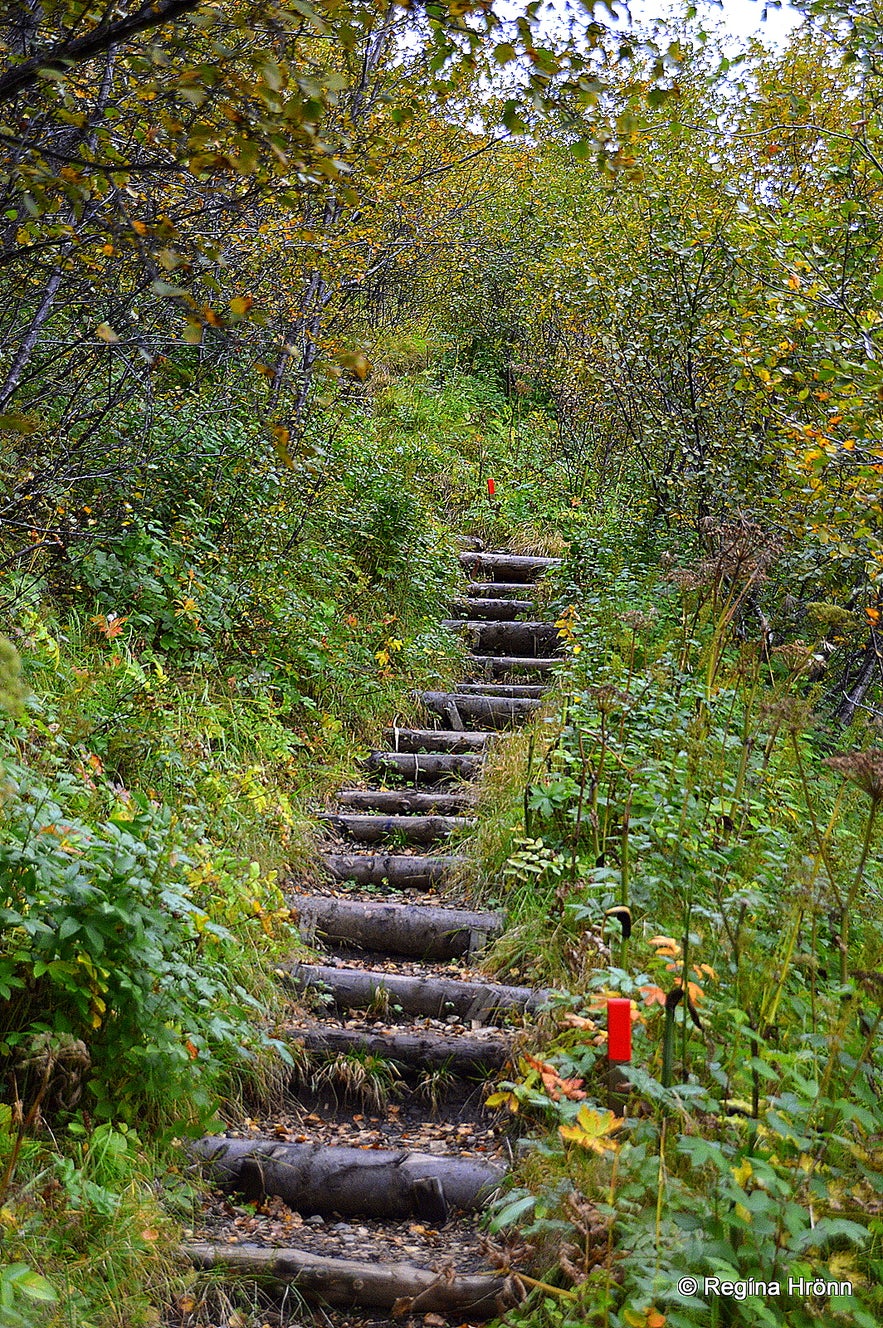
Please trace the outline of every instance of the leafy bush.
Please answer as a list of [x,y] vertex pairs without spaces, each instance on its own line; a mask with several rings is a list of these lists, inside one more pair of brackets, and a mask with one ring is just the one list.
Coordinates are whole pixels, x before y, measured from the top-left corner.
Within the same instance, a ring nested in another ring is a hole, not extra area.
[[242,983],[242,958],[230,930],[216,921],[218,904],[198,887],[201,879],[168,810],[135,793],[114,799],[103,815],[82,816],[70,809],[83,792],[75,776],[57,775],[53,790],[20,763],[7,759],[3,779],[3,828],[0,834],[0,916],[4,928],[0,962],[0,998],[3,1002],[0,1049],[9,1063],[26,1069],[42,1046],[43,1055],[28,1087],[38,1094],[43,1070],[52,1057],[62,1066],[59,1039],[78,1039],[84,1049],[79,1070],[87,1082],[90,1107],[98,1116],[133,1119],[146,1109],[164,1118],[211,1115],[223,1068],[237,1058],[251,1059],[270,1041],[259,1032],[261,1005]]
[[[883,754],[877,748],[829,756],[836,739],[811,708],[822,690],[806,677],[807,648],[790,645],[771,652],[747,635],[737,609],[753,583],[751,568],[667,558],[584,532],[558,574],[560,629],[566,648],[557,712],[542,737],[542,756],[529,761],[530,793],[510,789],[528,824],[512,823],[506,859],[492,840],[485,875],[517,911],[519,929],[497,944],[496,964],[570,987],[551,1022],[542,1062],[526,1056],[496,1100],[534,1121],[542,1138],[496,1215],[500,1227],[513,1224],[553,1266],[565,1242],[560,1292],[523,1313],[529,1328],[592,1322],[622,1328],[688,1328],[707,1323],[800,1327],[879,1321],[879,1238],[883,1172],[875,1142],[881,1128],[880,863],[874,852],[883,797]],[[608,994],[630,999],[634,1024],[633,1112],[606,1144],[596,1104],[606,1102],[603,1007]],[[702,1294],[705,1276],[738,1282],[780,1281],[782,1294],[713,1300]],[[789,1293],[789,1278],[852,1283],[853,1291],[817,1301]],[[698,1294],[678,1290],[684,1276],[697,1278]]]

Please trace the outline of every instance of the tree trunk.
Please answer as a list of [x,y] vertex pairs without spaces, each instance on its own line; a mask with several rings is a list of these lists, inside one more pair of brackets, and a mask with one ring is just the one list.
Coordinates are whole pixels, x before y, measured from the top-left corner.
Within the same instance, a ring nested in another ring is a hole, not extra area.
[[856,681],[852,686],[844,690],[843,698],[835,713],[835,718],[845,726],[851,724],[874,680],[875,672],[880,671],[881,680],[883,680],[883,655],[877,645],[876,633],[872,631],[866,645]]
[[219,1270],[225,1275],[253,1279],[281,1289],[293,1285],[304,1299],[341,1307],[359,1305],[407,1313],[451,1315],[456,1321],[497,1318],[523,1298],[519,1286],[512,1278],[490,1273],[461,1275],[434,1272],[405,1263],[390,1263],[332,1258],[297,1249],[264,1248],[252,1245],[215,1246],[205,1243],[191,1243],[181,1250],[188,1261],[201,1270]]
[[471,582],[467,585],[466,592],[468,597],[480,599],[517,599],[522,600],[532,595],[533,588],[531,583],[497,581],[499,582]]
[[458,830],[466,829],[474,823],[470,818],[451,816],[378,816],[323,813],[316,818],[346,837],[364,843],[382,842],[390,836],[399,836],[404,843],[426,845],[445,839]]
[[498,597],[464,597],[453,600],[450,608],[460,617],[467,619],[496,620],[514,620],[519,614],[530,613],[533,608],[533,602],[529,600],[510,599]]
[[324,866],[333,879],[339,881],[352,881],[358,884],[381,884],[385,882],[397,888],[429,889],[447,875],[460,869],[465,863],[464,857],[453,855],[441,855],[430,857],[412,855],[346,854],[328,853],[321,856]]
[[524,622],[505,621],[497,622],[484,622],[480,620],[448,619],[442,621],[442,626],[468,635],[472,649],[482,653],[493,653],[498,652],[517,655],[550,656],[559,652],[562,644],[555,623],[538,621]]
[[374,812],[390,815],[417,816],[429,814],[444,816],[457,816],[469,811],[474,805],[474,798],[467,794],[456,794],[440,792],[429,792],[362,789],[341,791],[337,796],[337,802],[339,806],[356,811]]
[[455,733],[445,730],[392,728],[385,731],[384,737],[392,746],[393,752],[373,753],[377,757],[387,757],[393,754],[415,754],[439,752],[460,754],[482,751],[494,735],[489,732],[471,732]]
[[544,675],[552,671],[560,661],[555,657],[538,658],[534,656],[508,656],[473,653],[468,656],[467,663],[482,676],[496,678],[504,678],[508,676]]
[[460,1075],[500,1069],[509,1061],[512,1040],[503,1034],[463,1035],[400,1032],[378,1033],[346,1028],[311,1027],[289,1029],[291,1039],[301,1043],[306,1051],[333,1055],[354,1053],[381,1057],[414,1071],[443,1068]]
[[452,723],[452,711],[463,724],[470,720],[481,723],[485,727],[501,728],[524,721],[540,708],[541,702],[536,699],[493,697],[457,693],[427,692],[421,694],[421,700],[427,709]]
[[415,783],[474,778],[481,770],[482,758],[476,755],[446,752],[433,753],[381,752],[372,752],[363,765],[369,771],[386,774],[394,774]]
[[560,565],[560,559],[547,557],[518,555],[506,553],[465,552],[460,555],[460,563],[471,576],[484,578],[490,581],[506,581],[514,583],[531,582],[552,568]]
[[298,914],[301,933],[306,941],[318,935],[331,942],[356,944],[366,949],[422,958],[453,958],[479,950],[502,931],[503,921],[501,914],[492,913],[312,896],[295,896],[293,902]]
[[451,1210],[470,1211],[480,1209],[505,1176],[503,1165],[460,1157],[387,1149],[367,1149],[335,1145],[283,1143],[272,1141],[211,1136],[193,1142],[192,1150],[206,1165],[213,1182],[228,1192],[243,1193],[249,1201],[259,1201],[271,1194],[280,1197],[290,1209],[306,1215],[318,1213],[396,1219],[414,1215],[442,1224]]
[[440,1019],[453,1014],[465,1022],[475,1021],[487,1024],[511,1012],[534,1012],[547,1001],[549,993],[528,988],[476,981],[472,982],[432,976],[423,977],[362,969],[295,963],[288,970],[291,982],[299,989],[321,987],[329,992],[339,1009],[369,1008],[381,992],[387,992],[391,1005],[404,1014]]
[[458,684],[458,693],[468,695],[481,695],[512,698],[533,699],[539,699],[548,692],[548,686],[540,683],[529,683],[515,684],[499,682],[470,683],[466,682]]

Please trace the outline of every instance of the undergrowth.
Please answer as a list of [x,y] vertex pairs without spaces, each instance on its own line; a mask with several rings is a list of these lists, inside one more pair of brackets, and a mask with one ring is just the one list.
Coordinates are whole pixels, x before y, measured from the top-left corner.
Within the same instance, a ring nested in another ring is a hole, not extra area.
[[[883,1191],[880,1151],[883,1005],[879,809],[883,802],[883,756],[874,724],[858,721],[846,737],[825,719],[821,612],[816,640],[767,642],[757,628],[772,553],[760,529],[737,518],[711,531],[705,550],[677,536],[640,548],[623,531],[578,533],[556,578],[559,620],[566,658],[558,674],[556,715],[513,743],[490,774],[488,797],[499,813],[475,845],[486,894],[510,906],[515,924],[489,956],[494,971],[559,987],[541,1058],[526,1055],[492,1100],[532,1123],[535,1143],[493,1219],[502,1239],[526,1242],[541,1276],[559,1290],[535,1293],[508,1321],[529,1328],[652,1328],[712,1325],[869,1325],[879,1322]],[[634,1045],[627,1119],[609,1112],[604,1004],[611,995],[630,1000]],[[715,1293],[715,1278],[735,1285],[728,1295]]]
[[[398,373],[379,373],[330,420],[316,412],[314,434],[301,454],[281,459],[246,417],[217,413],[174,386],[158,401],[147,465],[107,476],[69,517],[79,536],[50,559],[21,560],[4,590],[4,637],[0,637],[1,823],[0,1051],[5,1106],[0,1120],[0,1198],[4,1267],[0,1277],[0,1328],[112,1328],[158,1323],[161,1306],[180,1324],[208,1324],[233,1311],[210,1281],[197,1293],[169,1256],[201,1193],[183,1161],[180,1139],[275,1094],[288,1069],[280,1029],[285,1004],[271,971],[301,946],[284,893],[290,873],[308,881],[316,871],[316,812],[347,779],[386,725],[418,720],[417,690],[444,687],[459,675],[463,645],[439,625],[457,581],[457,535],[472,530],[542,548],[555,542],[555,509],[543,500],[542,435],[485,382],[419,359]],[[384,1067],[351,1059],[338,1065],[339,1090],[366,1089],[381,1103],[397,1089]],[[138,450],[143,427],[136,411],[113,425]],[[245,1297],[237,1321],[263,1323],[267,1306]],[[485,481],[494,474],[498,493],[490,500]]]

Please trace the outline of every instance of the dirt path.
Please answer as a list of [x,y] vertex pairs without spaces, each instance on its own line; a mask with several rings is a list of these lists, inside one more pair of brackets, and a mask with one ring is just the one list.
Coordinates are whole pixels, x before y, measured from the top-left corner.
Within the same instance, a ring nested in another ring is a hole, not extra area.
[[475,966],[480,950],[506,925],[503,916],[466,909],[451,884],[460,862],[453,843],[474,821],[474,793],[486,751],[498,732],[525,721],[538,708],[559,644],[554,624],[532,620],[535,581],[554,560],[483,551],[460,555],[469,583],[451,609],[470,643],[466,679],[454,691],[423,694],[426,729],[389,729],[386,750],[374,752],[365,764],[365,786],[340,792],[337,809],[323,816],[329,838],[324,858],[329,884],[324,890],[291,894],[304,937],[324,952],[320,963],[295,965],[286,978],[301,995],[286,1029],[298,1069],[290,1103],[279,1118],[245,1122],[241,1131],[199,1142],[218,1186],[214,1199],[190,1245],[193,1262],[229,1277],[256,1277],[277,1296],[295,1291],[315,1308],[275,1322],[300,1323],[313,1311],[316,1323],[479,1324],[512,1304],[513,1288],[492,1266],[478,1220],[512,1160],[507,1137],[482,1107],[486,1085],[509,1057],[514,1030],[542,1001],[542,993],[490,983]]

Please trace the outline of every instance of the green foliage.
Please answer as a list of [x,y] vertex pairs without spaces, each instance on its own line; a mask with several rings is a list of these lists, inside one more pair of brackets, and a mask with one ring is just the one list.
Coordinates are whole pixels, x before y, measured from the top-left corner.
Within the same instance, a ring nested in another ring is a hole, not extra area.
[[143,1138],[127,1125],[104,1123],[88,1128],[78,1116],[51,1141],[22,1140],[21,1128],[12,1127],[10,1108],[0,1106],[0,1167],[6,1173],[0,1215],[3,1226],[5,1266],[0,1274],[0,1324],[5,1328],[57,1328],[72,1322],[111,1328],[120,1323],[120,1309],[125,1305],[125,1322],[136,1328],[153,1328],[157,1322],[156,1299],[171,1297],[178,1276],[170,1259],[178,1233],[175,1223],[158,1203],[155,1182],[158,1173],[166,1178],[170,1206],[186,1198],[179,1181],[167,1174],[161,1159],[147,1149]]
[[[539,1061],[527,1056],[495,1100],[534,1122],[542,1141],[520,1171],[524,1189],[503,1200],[496,1222],[518,1228],[554,1264],[561,1239],[582,1314],[569,1317],[571,1291],[523,1313],[522,1323],[670,1324],[680,1328],[711,1321],[745,1324],[873,1323],[879,1315],[877,1212],[883,1180],[873,1141],[880,1128],[880,858],[876,857],[879,751],[828,757],[830,738],[811,710],[818,693],[791,652],[770,655],[746,633],[740,607],[752,582],[751,559],[675,563],[671,551],[582,531],[558,575],[567,659],[559,677],[560,703],[525,805],[516,786],[510,796],[528,814],[531,838],[512,830],[502,892],[518,908],[520,942],[502,939],[496,964],[564,987]],[[634,1014],[633,1114],[605,1147],[593,1103],[606,1103],[603,1004],[610,993],[631,998]],[[705,1277],[781,1283],[781,1293],[712,1302],[702,1292]],[[788,1291],[788,1277],[852,1283],[854,1291],[818,1302]],[[591,1208],[601,1226],[582,1233],[572,1194]],[[628,940],[608,910],[629,907],[633,929]],[[698,1297],[677,1290],[686,1275],[699,1279]]]
[[15,717],[20,715],[26,695],[26,689],[23,683],[19,656],[11,642],[6,637],[0,637],[0,709]]
[[[82,782],[58,773],[54,793],[21,766],[7,760],[4,773],[4,829],[0,847],[4,939],[0,964],[0,995],[4,1001],[1,1051],[27,1071],[41,1036],[79,1038],[84,1046],[85,1074],[91,1108],[99,1117],[133,1118],[149,1109],[166,1117],[212,1114],[224,1064],[253,1057],[262,1043],[256,1032],[259,1003],[237,977],[237,948],[232,933],[215,919],[219,911],[205,890],[168,811],[136,793],[114,800],[106,792],[104,816],[77,814],[86,800]],[[40,1095],[40,1071],[28,1074],[30,1098]]]

